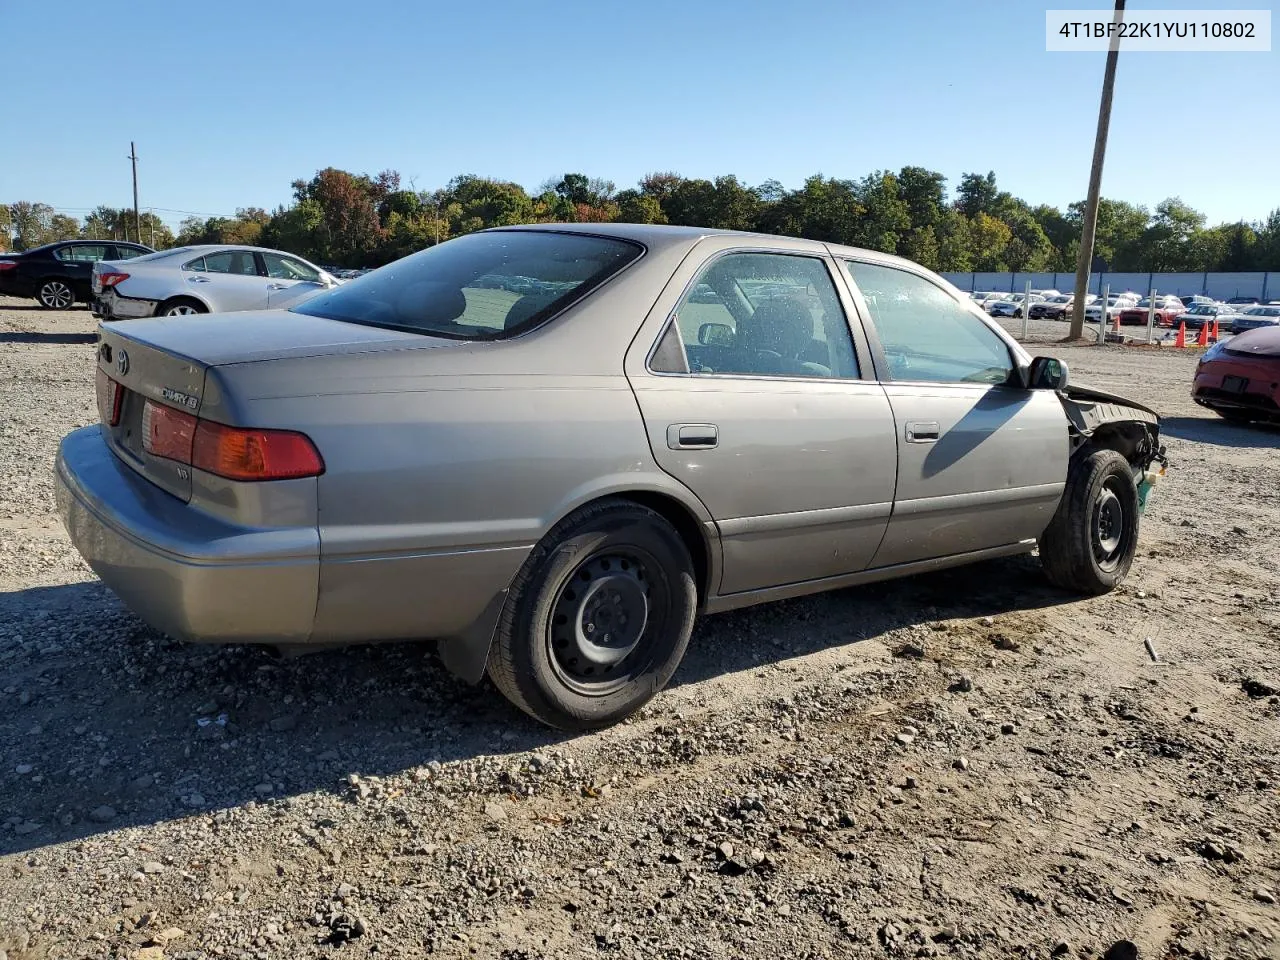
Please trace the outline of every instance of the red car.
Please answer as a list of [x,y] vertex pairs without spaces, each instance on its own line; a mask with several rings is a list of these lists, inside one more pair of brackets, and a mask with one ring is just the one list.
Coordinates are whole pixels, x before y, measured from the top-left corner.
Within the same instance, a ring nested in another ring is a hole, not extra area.
[[[1154,322],[1156,326],[1172,326],[1175,317],[1185,312],[1186,307],[1179,298],[1172,296],[1157,297]],[[1119,315],[1119,322],[1123,325],[1136,324],[1147,325],[1151,297],[1144,297],[1134,306],[1121,311]]]
[[1270,326],[1249,331],[1220,342],[1208,350],[1199,361],[1192,390],[1192,396],[1196,403],[1211,409],[1227,420],[1239,423],[1257,419],[1280,423],[1280,326]]

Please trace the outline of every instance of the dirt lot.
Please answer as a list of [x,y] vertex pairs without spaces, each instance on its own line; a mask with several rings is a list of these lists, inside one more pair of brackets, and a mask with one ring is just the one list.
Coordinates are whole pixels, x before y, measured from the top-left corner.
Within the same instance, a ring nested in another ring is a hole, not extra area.
[[[1114,595],[1082,602],[1046,587],[1031,557],[713,617],[701,623],[675,683],[637,719],[600,734],[564,739],[530,723],[487,686],[468,688],[445,675],[426,645],[357,649],[282,662],[255,648],[184,648],[151,633],[104,590],[70,548],[52,508],[51,466],[59,437],[94,418],[88,312],[55,315],[0,301],[0,958],[159,957],[710,957],[1280,957],[1280,549],[1280,431],[1228,426],[1190,403],[1191,352],[1054,345],[1077,379],[1143,399],[1163,413],[1172,471],[1151,505],[1131,580]],[[1062,336],[1063,324],[1035,326],[1039,339]]]

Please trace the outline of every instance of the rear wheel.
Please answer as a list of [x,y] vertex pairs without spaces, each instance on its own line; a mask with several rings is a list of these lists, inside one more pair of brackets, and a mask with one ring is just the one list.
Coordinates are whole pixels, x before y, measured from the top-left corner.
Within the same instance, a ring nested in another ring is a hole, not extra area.
[[169,316],[190,315],[208,312],[204,305],[192,298],[179,297],[164,302],[157,308],[155,316]]
[[74,291],[69,281],[57,278],[43,280],[37,289],[37,299],[45,309],[67,310],[74,306],[75,298]]
[[683,658],[693,625],[697,602],[692,560],[678,533],[658,513],[627,501],[605,500],[580,509],[553,528],[525,562],[510,591],[487,667],[491,680],[512,703],[542,722],[558,729],[577,731],[609,725],[631,715],[663,688]]
[[1048,578],[1058,587],[1087,594],[1102,594],[1116,587],[1128,573],[1136,550],[1139,526],[1138,494],[1131,467],[1122,455],[1113,450],[1101,449],[1090,453],[1072,466],[1058,511],[1040,538],[1040,558]]

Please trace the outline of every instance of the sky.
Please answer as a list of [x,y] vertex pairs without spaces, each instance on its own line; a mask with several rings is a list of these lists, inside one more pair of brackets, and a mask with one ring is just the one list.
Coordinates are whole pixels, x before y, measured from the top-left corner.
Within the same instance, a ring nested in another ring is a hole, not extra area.
[[[772,178],[793,189],[814,173],[845,179],[914,164],[944,173],[952,189],[964,172],[995,170],[998,186],[1030,202],[1066,206],[1086,193],[1105,54],[1045,52],[1045,4],[1016,0],[790,0],[582,0],[445,3],[405,0],[221,0],[210,4],[139,0],[112,7],[0,0],[5,107],[0,116],[0,201],[39,200],[79,216],[98,204],[131,205],[129,142],[137,142],[140,203],[175,226],[185,214],[232,215],[238,207],[288,204],[291,182],[329,166],[371,174],[391,167],[417,190],[435,189],[463,172],[515,181],[532,190],[566,172],[582,172],[629,188],[650,171],[675,171],[691,178],[733,174],[752,186]],[[1150,206],[1177,195],[1216,222],[1260,219],[1280,204],[1280,54],[1270,53],[1121,53],[1102,195]],[[1165,0],[1131,3],[1129,9],[1264,7],[1272,0]],[[58,45],[13,40],[55,36]]]

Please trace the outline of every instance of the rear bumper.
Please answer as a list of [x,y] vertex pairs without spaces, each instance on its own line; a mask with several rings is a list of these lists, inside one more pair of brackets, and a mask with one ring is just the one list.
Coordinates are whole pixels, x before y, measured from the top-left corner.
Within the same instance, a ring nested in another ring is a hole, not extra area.
[[59,513],[73,543],[92,569],[137,615],[157,629],[179,639],[201,642],[305,643],[310,639],[315,616],[319,575],[319,535],[316,528],[259,529],[237,527],[192,508],[137,475],[112,454],[95,425],[72,432],[62,440],[57,458],[55,490]]
[[154,300],[124,297],[113,290],[106,290],[96,296],[94,303],[95,314],[106,320],[150,317],[154,315],[158,302]]
[[[1226,409],[1247,410],[1269,418],[1280,418],[1280,370],[1265,369],[1254,365],[1219,363],[1209,363],[1197,370],[1192,390],[1192,397],[1197,404],[1212,409]],[[1241,391],[1224,389],[1224,380],[1227,376],[1245,380],[1245,388]]]

